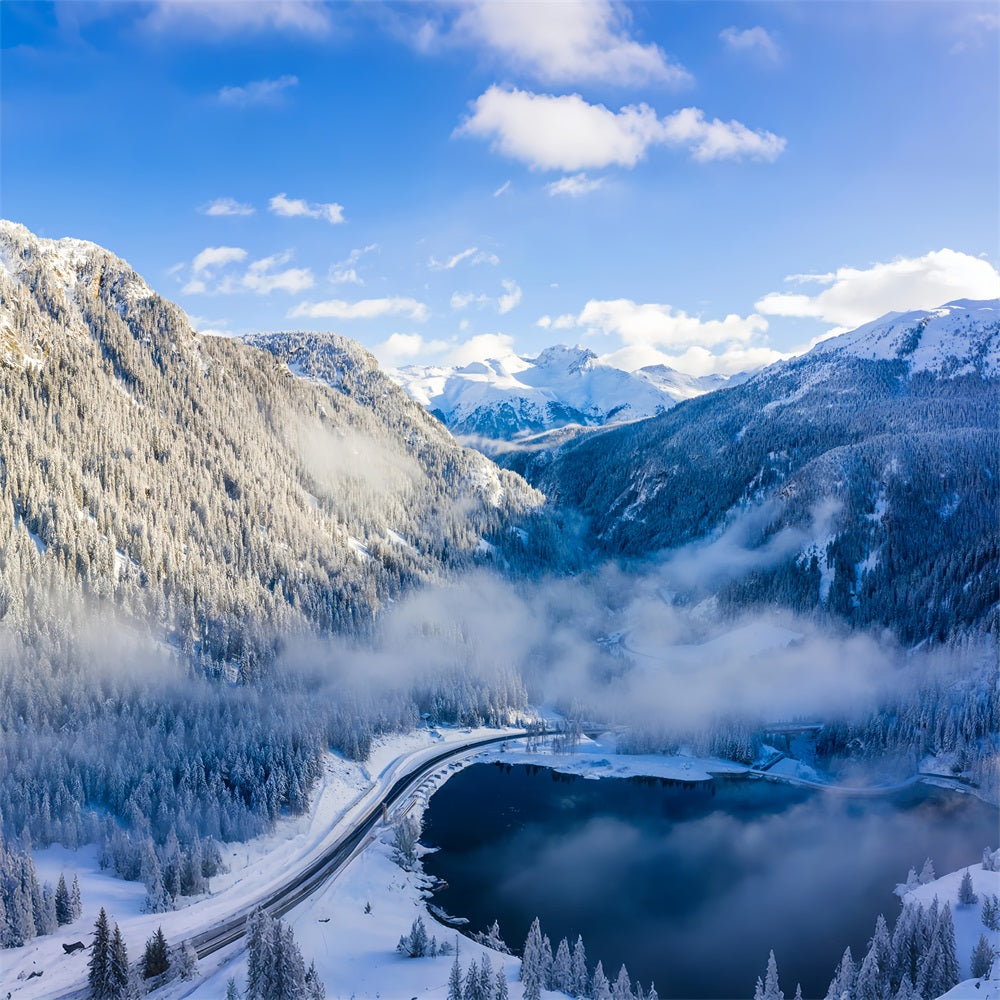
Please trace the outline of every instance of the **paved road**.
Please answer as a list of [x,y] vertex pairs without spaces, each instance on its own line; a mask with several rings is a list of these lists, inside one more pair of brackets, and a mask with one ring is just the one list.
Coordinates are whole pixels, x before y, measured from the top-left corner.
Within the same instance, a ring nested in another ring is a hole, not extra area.
[[[383,807],[387,810],[413,790],[431,773],[449,760],[485,746],[519,738],[528,734],[523,732],[509,732],[504,735],[452,746],[425,760],[396,780],[354,825],[320,855],[302,869],[289,876],[284,883],[256,902],[252,908],[242,907],[241,912],[188,940],[201,960],[239,940],[245,933],[247,920],[252,910],[261,907],[275,917],[283,915],[325,883],[332,876],[340,872],[360,848],[372,830],[382,819]],[[55,994],[62,1000],[85,1000],[89,995],[89,987],[81,985]]]

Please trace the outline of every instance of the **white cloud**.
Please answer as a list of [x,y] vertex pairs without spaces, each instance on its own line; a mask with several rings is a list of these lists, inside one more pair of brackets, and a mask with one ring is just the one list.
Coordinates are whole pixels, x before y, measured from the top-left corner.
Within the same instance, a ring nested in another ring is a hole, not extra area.
[[339,268],[333,267],[329,273],[329,280],[335,284],[346,284],[363,285],[364,281],[359,276],[356,269],[352,267],[348,268]]
[[777,43],[767,30],[759,26],[747,29],[741,30],[731,26],[723,30],[719,37],[729,49],[734,51],[754,53],[773,63],[781,62],[781,51]]
[[283,217],[303,217],[326,220],[332,224],[339,224],[345,221],[343,214],[343,206],[336,203],[310,203],[303,199],[289,199],[285,193],[279,193],[269,200],[269,209],[273,214]]
[[736,120],[724,122],[717,118],[709,122],[699,108],[688,107],[680,110],[663,119],[663,139],[670,144],[690,149],[694,159],[700,162],[723,159],[740,159],[747,158],[772,162],[785,150],[786,140],[768,131],[750,129]]
[[429,310],[425,304],[411,298],[401,297],[388,297],[358,300],[353,302],[336,299],[327,300],[314,303],[302,302],[287,314],[292,318],[302,317],[344,319],[368,319],[391,315],[405,315],[416,321],[423,321],[429,318]]
[[411,362],[416,359],[440,354],[449,348],[448,342],[441,340],[425,340],[422,335],[415,333],[409,334],[395,333],[372,349],[381,366],[392,368]]
[[732,373],[778,360],[784,356],[766,345],[767,320],[758,315],[742,316],[731,314],[720,320],[706,320],[660,303],[639,303],[626,299],[588,301],[575,320],[576,325],[590,328],[590,332],[616,336],[623,346],[601,358],[611,364],[629,370],[656,364],[663,364],[689,374]]
[[469,135],[490,141],[492,149],[536,169],[572,172],[615,165],[630,168],[645,156],[649,147],[662,143],[690,149],[695,160],[752,158],[772,161],[784,150],[785,140],[767,131],[754,131],[737,121],[706,120],[701,109],[684,108],[661,120],[648,104],[631,105],[614,112],[604,106],[590,104],[578,94],[555,96],[493,86],[472,103],[472,112],[454,131],[455,136]]
[[505,334],[495,333],[477,335],[468,340],[452,346],[444,360],[451,365],[463,366],[473,362],[497,358],[509,357],[514,354],[514,341],[512,337]]
[[[567,0],[545,3],[502,3],[491,0],[479,0],[464,7],[454,23],[448,40],[482,45],[498,55],[512,68],[528,73],[545,82],[568,84],[586,81],[602,81],[621,86],[655,82],[677,85],[690,84],[691,76],[683,67],[671,61],[659,46],[636,41],[630,34],[630,13],[625,5],[604,0]],[[425,27],[424,46],[429,45]]]
[[245,260],[247,256],[247,250],[238,247],[221,246],[217,247],[208,247],[197,254],[192,263],[192,270],[194,274],[210,271],[227,265]]
[[258,105],[273,105],[280,104],[284,97],[285,91],[299,83],[298,78],[293,75],[285,75],[275,79],[264,79],[250,82],[243,86],[229,86],[221,88],[218,93],[218,98],[221,103],[238,107],[246,107]]
[[470,247],[443,260],[439,260],[432,256],[427,265],[432,270],[452,270],[464,261],[468,261],[470,265],[487,264],[494,266],[499,265],[499,259],[495,254],[480,250],[476,247]]
[[549,329],[562,330],[574,328],[577,324],[577,319],[575,315],[571,314],[562,314],[555,317],[547,315],[543,315],[536,321],[536,325],[544,329]]
[[603,363],[631,371],[655,365],[662,365],[693,376],[720,374],[730,375],[745,371],[755,370],[791,356],[766,346],[744,346],[730,344],[715,352],[700,346],[692,346],[679,353],[671,353],[646,345],[630,345],[601,356],[599,360]]
[[213,289],[209,287],[208,280],[213,278],[216,272],[244,261],[248,256],[247,251],[239,247],[207,247],[195,257],[191,264],[191,276],[181,290],[186,294],[205,294],[209,293],[232,294],[244,291],[266,294],[276,290],[297,293],[312,287],[314,283],[312,272],[307,268],[276,269],[290,260],[292,255],[290,251],[253,261],[242,275],[229,271]]
[[202,214],[209,216],[247,216],[255,214],[256,209],[251,205],[237,202],[234,198],[222,197],[199,207],[198,211]]
[[949,249],[942,249],[914,258],[900,258],[888,263],[876,263],[864,269],[843,267],[832,273],[816,275],[791,275],[787,280],[798,283],[813,282],[827,287],[815,294],[770,292],[756,303],[755,308],[762,314],[790,317],[815,318],[843,329],[851,329],[875,319],[888,312],[934,308],[956,298],[986,299],[1000,296],[1000,274],[988,261]]
[[306,290],[314,285],[314,276],[309,268],[291,268],[281,271],[273,270],[289,261],[291,257],[289,251],[253,262],[245,273],[239,280],[239,288],[220,287],[220,291],[234,291],[244,289],[260,294],[267,294],[277,290],[295,294]]
[[508,179],[499,187],[493,192],[493,197],[496,198],[501,196],[509,190],[511,186],[511,181]]
[[522,300],[522,290],[514,281],[505,279],[501,282],[505,290],[504,294],[499,297],[498,302],[498,311],[501,315],[505,315],[519,305]]
[[474,304],[480,306],[484,306],[489,304],[493,301],[490,297],[483,294],[454,292],[451,296],[450,301],[450,305],[452,309],[458,311],[466,308]]
[[382,247],[377,243],[372,243],[360,248],[355,248],[351,250],[347,258],[331,265],[328,275],[330,282],[336,284],[347,284],[364,285],[364,281],[358,273],[356,266],[366,254],[379,251]]
[[550,196],[566,195],[572,197],[579,197],[592,192],[603,186],[604,178],[588,178],[584,172],[579,174],[565,176],[556,181],[546,184],[546,190]]
[[234,2],[230,0],[162,0],[156,3],[141,23],[146,30],[158,33],[173,32],[197,33],[200,38],[250,32],[284,32],[306,34],[313,36],[327,36],[332,26],[330,10],[322,0],[255,0],[251,2]]

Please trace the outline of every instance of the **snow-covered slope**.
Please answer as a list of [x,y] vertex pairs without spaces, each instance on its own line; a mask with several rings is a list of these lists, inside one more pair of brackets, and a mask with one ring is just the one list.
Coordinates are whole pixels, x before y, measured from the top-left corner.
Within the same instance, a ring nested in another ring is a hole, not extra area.
[[989,630],[1000,612],[995,585],[998,497],[997,463],[1000,392],[1000,300],[977,302],[961,300],[927,311],[891,315],[819,345],[806,354],[771,366],[734,387],[686,401],[651,419],[594,431],[542,454],[521,453],[504,460],[549,495],[584,511],[596,542],[610,553],[640,555],[693,542],[718,532],[740,514],[759,507],[770,524],[758,545],[784,527],[801,533],[802,547],[730,590],[726,598],[740,606],[763,600],[803,608],[823,607],[859,625],[891,627],[907,643],[943,639],[964,629]]
[[601,363],[593,352],[584,348],[561,346],[550,347],[532,359],[511,355],[458,367],[410,366],[386,373],[416,400],[440,418],[457,435],[504,440],[568,425],[597,426],[651,416],[687,399],[727,384],[723,376],[696,378],[660,365],[629,372]]
[[977,300],[959,299],[935,309],[888,314],[855,330],[820,343],[813,351],[813,355],[840,354],[871,360],[906,360],[911,374],[926,371],[951,376],[975,372],[985,377],[1000,376],[1000,300]]

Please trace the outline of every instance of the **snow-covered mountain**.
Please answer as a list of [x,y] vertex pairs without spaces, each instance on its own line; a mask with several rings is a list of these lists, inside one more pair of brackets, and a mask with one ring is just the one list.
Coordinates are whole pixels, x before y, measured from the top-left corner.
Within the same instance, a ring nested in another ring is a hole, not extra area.
[[[314,337],[309,350],[323,360],[319,375],[297,360],[295,338],[269,343],[269,353],[239,340],[198,335],[181,309],[158,296],[126,262],[91,242],[40,239],[20,225],[0,221],[0,425],[5,429],[0,464],[0,537],[6,547],[0,566],[0,616],[6,624],[41,621],[64,599],[97,593],[114,607],[222,661],[253,632],[308,628],[335,631],[367,625],[380,607],[408,587],[500,553],[523,514],[540,509],[544,498],[520,479],[456,440],[380,372],[373,356],[346,337]],[[49,604],[33,604],[31,579],[48,579]],[[524,558],[525,545],[510,541],[514,558]]]
[[488,441],[509,441],[517,437],[573,425],[589,427],[634,420],[658,414],[679,402],[736,381],[722,376],[693,377],[660,365],[627,372],[601,362],[591,350],[559,345],[546,349],[534,358],[512,355],[457,367],[411,366],[386,372],[413,398],[437,416],[458,436]]
[[1000,559],[1000,477],[996,474],[1000,447],[1000,300],[959,301],[931,310],[894,314],[822,343],[803,356],[775,364],[731,389],[688,401],[646,421],[595,431],[543,454],[513,454],[503,459],[556,500],[581,509],[588,516],[594,542],[609,553],[639,555],[712,537],[747,511],[762,510],[752,545],[763,545],[787,528],[788,550],[757,559],[761,567],[726,589],[724,598],[739,608],[760,601],[828,610],[856,624],[892,627],[904,641],[943,640],[957,631],[995,628],[999,613],[995,567]]

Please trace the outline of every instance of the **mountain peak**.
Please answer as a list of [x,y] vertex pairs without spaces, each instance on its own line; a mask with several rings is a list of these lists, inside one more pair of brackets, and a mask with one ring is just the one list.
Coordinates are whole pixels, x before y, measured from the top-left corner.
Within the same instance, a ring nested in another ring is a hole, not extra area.
[[592,351],[581,346],[554,345],[544,350],[532,361],[537,368],[560,369],[575,373],[591,366],[597,359],[597,355]]

